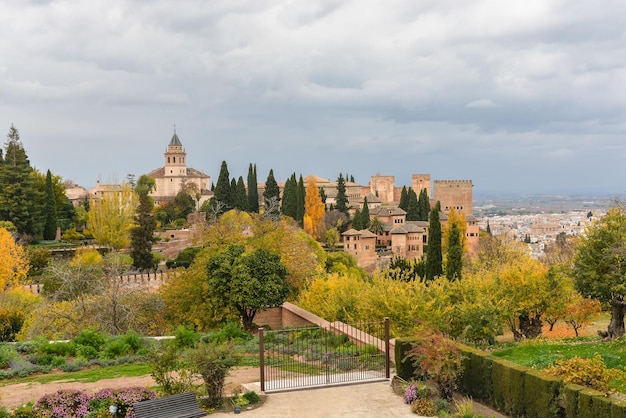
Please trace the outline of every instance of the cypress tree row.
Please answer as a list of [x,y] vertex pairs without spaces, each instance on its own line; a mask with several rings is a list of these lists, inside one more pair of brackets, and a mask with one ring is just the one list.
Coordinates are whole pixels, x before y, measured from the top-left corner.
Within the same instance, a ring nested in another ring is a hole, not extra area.
[[448,232],[448,249],[447,253],[446,276],[449,281],[457,280],[461,280],[462,276],[462,257],[463,251],[460,234],[460,231],[456,223],[452,223]]
[[218,179],[214,189],[214,199],[224,204],[229,208],[233,208],[233,194],[231,190],[231,184],[227,164],[224,160],[222,162]]
[[430,202],[427,191],[424,187],[420,193],[418,200],[418,221],[428,221],[428,217],[430,210]]
[[362,228],[360,229],[367,229],[369,228],[371,223],[370,218],[369,209],[367,199],[365,196],[363,206],[361,213],[361,220]]
[[52,182],[52,176],[50,170],[47,170],[46,176],[44,209],[45,221],[43,232],[43,236],[44,240],[54,240],[56,237],[56,232],[58,223],[57,218],[56,204]]
[[358,231],[363,230],[363,220],[362,218],[360,209],[357,208],[353,217],[352,222],[352,228]]
[[245,185],[242,176],[240,176],[236,184],[235,189],[235,208],[244,211],[248,211],[248,202]]
[[418,201],[417,196],[414,190],[410,188],[407,193],[408,196],[407,200],[408,200],[406,212],[407,212],[406,219],[408,221],[415,221],[419,220],[419,212]]
[[303,225],[304,216],[305,210],[305,206],[306,190],[303,181],[302,175],[300,175],[297,185],[296,192],[296,198],[297,196],[296,204],[297,202],[296,209],[296,219],[301,226]]
[[406,186],[403,186],[402,190],[401,191],[401,195],[398,207],[403,210],[406,211],[408,210],[408,194]]
[[280,190],[274,176],[273,170],[271,168],[266,181],[265,190],[263,194],[264,200],[266,203],[269,202],[274,198],[278,204],[280,201]]
[[281,209],[281,213],[286,216],[296,219],[297,213],[297,186],[295,172],[290,177],[285,183],[283,194]]
[[253,166],[250,162],[247,179],[248,190],[247,192],[248,206],[248,211],[256,213],[260,212],[259,211],[259,204],[258,187],[256,169],[256,165]]
[[442,234],[441,225],[439,215],[439,211],[436,207],[431,210],[430,214],[428,238],[428,244],[426,262],[426,280],[434,280],[435,277],[439,276],[443,273],[442,266],[442,244],[441,246]]
[[340,174],[337,180],[337,193],[335,205],[335,209],[347,215],[348,213],[348,206],[347,208],[348,199],[346,194],[346,190],[345,181],[341,173]]

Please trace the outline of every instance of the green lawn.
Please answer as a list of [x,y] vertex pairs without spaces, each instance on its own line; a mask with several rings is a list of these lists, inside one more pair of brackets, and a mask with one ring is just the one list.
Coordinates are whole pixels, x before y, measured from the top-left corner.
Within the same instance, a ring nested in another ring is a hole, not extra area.
[[[626,364],[626,340],[620,340],[604,342],[597,337],[583,337],[555,340],[549,339],[530,340],[516,344],[505,344],[509,347],[494,351],[493,355],[525,366],[540,369],[544,369],[561,359],[567,359],[576,356],[583,358],[591,358],[598,354],[603,358],[605,365],[609,368],[625,370]],[[615,385],[622,394],[626,391],[626,382],[615,382]]]
[[99,367],[75,372],[63,372],[40,375],[35,375],[19,378],[0,380],[0,385],[5,386],[10,384],[32,382],[37,382],[42,384],[61,380],[66,381],[93,382],[101,380],[122,377],[131,377],[147,375],[151,373],[150,367],[145,363],[135,363],[131,364],[118,365],[104,368]]

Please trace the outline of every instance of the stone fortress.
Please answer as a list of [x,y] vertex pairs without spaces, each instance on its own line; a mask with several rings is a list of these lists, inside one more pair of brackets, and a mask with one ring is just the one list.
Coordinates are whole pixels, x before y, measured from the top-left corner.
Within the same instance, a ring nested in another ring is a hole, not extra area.
[[[350,229],[343,233],[344,250],[356,257],[360,265],[370,270],[396,256],[420,259],[424,254],[424,249],[428,241],[428,221],[406,221],[406,212],[398,207],[403,186],[396,185],[394,176],[386,176],[378,173],[370,178],[368,186],[345,180],[348,204],[352,213],[358,208],[362,208],[366,197],[371,218],[378,217],[382,224],[382,230],[375,233],[367,230],[358,231]],[[174,198],[180,191],[185,190],[195,198],[199,207],[214,195],[210,190],[211,181],[210,176],[201,171],[187,166],[187,154],[175,130],[164,154],[164,165],[146,174],[154,178],[156,187],[151,194],[156,204],[164,203]],[[446,223],[448,214],[453,207],[456,212],[464,214],[467,224],[467,240],[470,252],[477,247],[478,241],[478,221],[473,214],[472,180],[431,180],[431,174],[412,174],[410,188],[418,195],[425,188],[430,200],[431,209],[439,200],[441,209],[440,218],[443,227]],[[318,187],[323,189],[327,197],[326,206],[334,205],[337,193],[337,182],[314,175],[308,175],[303,179],[306,184],[310,178],[314,179]],[[105,185],[98,182],[97,186],[89,191],[91,198],[97,198],[106,192],[119,192],[120,185]],[[258,187],[260,207],[263,207],[263,194],[266,184],[259,182]],[[285,182],[278,182],[282,194]]]

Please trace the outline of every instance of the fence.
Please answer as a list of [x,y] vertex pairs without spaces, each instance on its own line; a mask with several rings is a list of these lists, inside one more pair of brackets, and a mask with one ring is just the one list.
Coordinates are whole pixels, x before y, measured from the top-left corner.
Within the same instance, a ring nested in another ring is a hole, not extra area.
[[352,383],[375,380],[390,379],[389,319],[382,321],[349,325],[338,322],[330,324],[326,327],[315,326],[297,327],[272,331],[259,330],[260,356],[261,390],[265,392]]

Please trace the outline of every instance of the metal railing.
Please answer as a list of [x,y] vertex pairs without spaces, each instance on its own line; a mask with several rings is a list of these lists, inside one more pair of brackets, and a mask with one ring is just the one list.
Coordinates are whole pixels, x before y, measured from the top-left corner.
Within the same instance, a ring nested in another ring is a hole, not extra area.
[[310,326],[290,328],[270,331],[259,329],[261,390],[266,392],[376,380],[389,379],[390,375],[389,331],[389,321],[386,317],[384,321],[372,322],[349,325],[339,322],[332,323],[327,327]]

